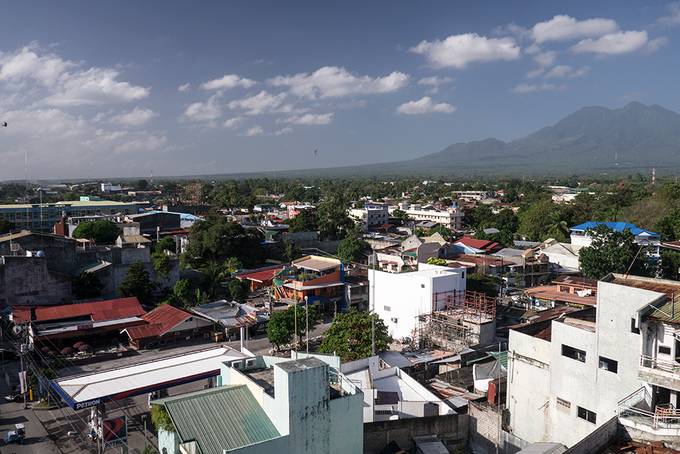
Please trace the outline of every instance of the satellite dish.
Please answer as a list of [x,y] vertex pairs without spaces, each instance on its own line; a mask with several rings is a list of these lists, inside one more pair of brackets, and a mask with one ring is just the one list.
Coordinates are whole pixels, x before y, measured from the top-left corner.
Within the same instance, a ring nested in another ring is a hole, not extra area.
[[17,335],[21,333],[22,329],[20,326],[16,325],[12,328],[13,333]]

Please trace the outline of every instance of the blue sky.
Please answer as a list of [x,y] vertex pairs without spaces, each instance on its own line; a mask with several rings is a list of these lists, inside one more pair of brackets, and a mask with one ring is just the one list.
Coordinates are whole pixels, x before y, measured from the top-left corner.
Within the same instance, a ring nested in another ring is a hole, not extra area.
[[30,178],[180,175],[323,167],[401,160],[438,151],[452,143],[494,137],[508,141],[554,122],[584,105],[622,106],[634,100],[680,110],[679,71],[680,3],[641,1],[448,1],[292,2],[251,0],[223,2],[59,2],[0,2],[0,118],[10,125],[0,130],[0,179],[24,178],[24,157],[28,154]]

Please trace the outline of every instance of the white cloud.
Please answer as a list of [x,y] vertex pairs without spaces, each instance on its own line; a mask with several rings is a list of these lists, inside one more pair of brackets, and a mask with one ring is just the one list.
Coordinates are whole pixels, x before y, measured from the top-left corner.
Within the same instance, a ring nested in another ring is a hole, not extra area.
[[408,115],[415,115],[431,113],[451,113],[456,111],[456,107],[447,103],[434,103],[430,97],[426,96],[416,101],[410,101],[400,105],[397,109],[397,113]]
[[641,50],[648,44],[648,36],[646,31],[622,31],[617,33],[608,34],[596,39],[585,39],[572,46],[571,50],[576,53],[592,53],[602,55],[615,55],[629,53]]
[[125,153],[144,152],[149,152],[158,150],[165,146],[167,142],[167,138],[163,135],[144,135],[143,137],[139,137],[122,143],[113,148],[113,152],[117,154]]
[[645,50],[651,53],[655,52],[656,51],[667,44],[669,42],[668,38],[661,36],[663,37],[659,37],[649,40],[648,42]]
[[549,41],[556,41],[598,37],[618,31],[618,25],[614,20],[602,18],[593,18],[580,21],[567,15],[557,15],[547,21],[538,23],[534,25],[532,32],[534,39],[537,43],[541,43]]
[[526,73],[526,77],[530,79],[532,79],[540,76],[545,73],[545,68],[541,67],[531,70]]
[[238,87],[246,88],[250,88],[256,84],[254,80],[243,78],[235,74],[227,74],[220,78],[211,80],[202,84],[201,87],[207,90],[213,90],[230,89]]
[[184,111],[183,116],[191,121],[200,122],[209,122],[218,119],[222,114],[222,110],[218,101],[219,99],[219,94],[211,96],[206,102],[196,102],[189,105]]
[[311,73],[302,73],[286,76],[278,76],[267,81],[270,85],[280,87],[287,87],[291,93],[298,96],[312,99],[321,98],[330,98],[357,95],[363,95],[387,93],[397,91],[408,84],[409,75],[399,72],[393,72],[385,76],[373,78],[369,76],[360,76],[352,74],[342,67],[330,66],[325,66]]
[[85,71],[63,74],[60,78],[58,91],[45,99],[46,103],[55,106],[69,106],[92,105],[112,103],[123,103],[146,98],[151,91],[147,88],[133,85],[127,82],[118,81],[119,72],[113,69],[101,68],[91,68]]
[[547,51],[543,52],[540,52],[534,55],[533,59],[539,66],[544,67],[550,66],[556,61],[557,52],[553,51]]
[[239,126],[243,123],[244,119],[243,117],[234,117],[228,119],[224,121],[223,126],[228,129],[233,129]]
[[272,94],[262,89],[258,94],[238,100],[231,101],[228,106],[232,109],[236,109],[243,110],[246,115],[258,115],[268,113],[284,113],[293,111],[293,107],[289,104],[284,104],[287,97],[286,93]]
[[489,38],[471,33],[449,36],[445,40],[423,41],[409,50],[415,53],[424,55],[431,65],[435,67],[453,67],[461,69],[474,62],[486,62],[500,60],[514,60],[520,57],[520,48],[513,38]]
[[562,85],[556,85],[549,83],[533,84],[529,84],[523,83],[514,87],[512,91],[518,94],[524,94],[544,91],[548,91],[563,90],[565,87]]
[[244,132],[244,135],[248,137],[259,136],[264,134],[264,129],[260,126],[256,125],[248,129]]
[[444,85],[452,83],[454,79],[449,77],[432,76],[428,77],[422,78],[417,82],[418,85],[430,87],[429,93],[433,93],[433,94],[438,92],[440,87]]
[[586,66],[577,69],[572,67],[568,65],[557,65],[544,74],[544,78],[575,78],[580,77],[586,74],[590,69]]
[[298,125],[326,125],[331,123],[335,113],[315,114],[308,113],[306,114],[293,116],[285,119],[281,122],[288,123]]
[[680,25],[680,2],[672,2],[667,5],[667,7],[669,14],[658,19],[658,22],[664,25],[674,26],[675,25]]
[[279,136],[292,133],[294,129],[288,126],[278,130],[273,133],[274,136]]
[[187,83],[179,85],[177,89],[180,92],[185,92],[189,90],[191,86],[191,84],[187,82]]
[[14,53],[0,56],[0,80],[13,80],[17,81],[26,78],[30,78],[48,87],[53,86],[57,83],[61,75],[68,70],[77,66],[74,62],[67,61],[54,54],[39,55],[35,52],[39,51],[35,45],[31,45],[23,48]]
[[126,126],[138,126],[142,125],[146,123],[158,115],[157,113],[149,109],[135,107],[133,110],[115,115],[111,118],[111,122]]

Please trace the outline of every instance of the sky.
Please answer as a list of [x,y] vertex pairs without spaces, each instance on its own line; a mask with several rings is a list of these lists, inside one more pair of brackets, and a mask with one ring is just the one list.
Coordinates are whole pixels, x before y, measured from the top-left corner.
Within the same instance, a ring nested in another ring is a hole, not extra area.
[[436,152],[451,144],[493,137],[509,141],[551,124],[584,106],[599,105],[617,109],[632,100],[680,111],[680,2],[615,0],[607,1],[358,1],[187,1],[49,2],[0,0],[0,121],[9,125],[0,129],[0,180],[169,176],[317,168],[396,161]]

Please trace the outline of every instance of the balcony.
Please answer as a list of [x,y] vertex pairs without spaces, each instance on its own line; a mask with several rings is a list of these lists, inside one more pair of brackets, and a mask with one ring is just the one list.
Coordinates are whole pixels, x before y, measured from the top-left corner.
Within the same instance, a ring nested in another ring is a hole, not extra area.
[[640,360],[640,367],[638,371],[638,375],[642,380],[651,384],[671,389],[676,391],[680,391],[680,363],[672,360],[663,360],[645,355],[641,355]]
[[674,443],[680,443],[680,410],[675,408],[672,404],[652,405],[652,396],[646,387],[642,387],[618,402],[618,411],[619,420],[627,429],[634,439],[642,441],[668,441]]

